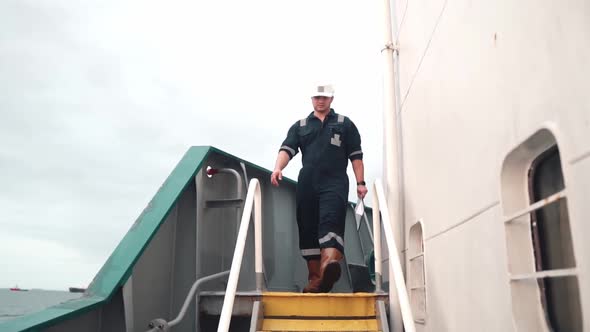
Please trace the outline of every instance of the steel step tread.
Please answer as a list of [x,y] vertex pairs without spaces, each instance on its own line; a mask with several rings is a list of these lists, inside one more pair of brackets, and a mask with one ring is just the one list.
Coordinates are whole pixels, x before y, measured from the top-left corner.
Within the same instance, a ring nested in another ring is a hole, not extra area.
[[378,324],[376,318],[360,319],[285,319],[263,318],[262,327],[260,331],[268,332],[269,331],[320,331],[324,332],[329,331],[351,331],[369,331],[374,332],[378,331]]
[[312,294],[277,292],[268,292],[263,294],[261,299],[264,305],[264,313],[265,317],[331,317],[335,318],[342,317],[376,317],[375,304],[376,299],[381,295],[372,293],[328,293]]

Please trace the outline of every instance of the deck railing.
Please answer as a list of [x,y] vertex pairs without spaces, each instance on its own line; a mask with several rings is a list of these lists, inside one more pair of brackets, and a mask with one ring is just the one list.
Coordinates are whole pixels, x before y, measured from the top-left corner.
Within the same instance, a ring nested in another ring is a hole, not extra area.
[[[373,187],[374,204],[373,211],[373,230],[374,242],[375,264],[375,277],[376,291],[381,291],[382,274],[381,231],[381,224],[380,211],[383,217],[383,227],[389,258],[389,265],[391,273],[389,285],[389,295],[390,317],[392,321],[392,330],[395,332],[402,330],[394,327],[400,322],[396,322],[395,317],[399,317],[400,310],[405,332],[415,332],[415,324],[412,313],[402,267],[400,261],[397,246],[392,228],[391,220],[383,187],[380,180],[375,180]],[[393,298],[396,293],[397,299]]]

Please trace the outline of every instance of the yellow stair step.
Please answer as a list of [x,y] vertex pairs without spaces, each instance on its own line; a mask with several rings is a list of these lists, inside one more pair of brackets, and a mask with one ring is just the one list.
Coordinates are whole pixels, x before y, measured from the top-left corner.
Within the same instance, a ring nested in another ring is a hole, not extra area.
[[279,292],[265,292],[262,297],[262,301],[264,305],[264,317],[272,316],[287,317],[376,317],[375,306],[376,295],[372,293],[331,293],[311,294]]
[[357,319],[353,320],[347,319],[273,319],[265,318],[262,323],[262,329],[258,332],[283,331],[363,331],[367,332],[372,331],[378,331],[378,327],[376,319]]

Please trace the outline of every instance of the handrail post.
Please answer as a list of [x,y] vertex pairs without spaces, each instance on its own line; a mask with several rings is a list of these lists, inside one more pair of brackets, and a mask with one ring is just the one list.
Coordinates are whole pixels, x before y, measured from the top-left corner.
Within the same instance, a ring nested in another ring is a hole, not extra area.
[[252,179],[252,182],[256,181],[255,185],[257,189],[254,199],[254,216],[255,238],[255,263],[256,285],[256,289],[258,292],[262,292],[264,285],[264,277],[262,257],[262,209],[261,198],[260,185],[257,179]]
[[227,332],[229,328],[238,281],[248,230],[250,219],[251,219],[253,204],[254,202],[255,244],[255,266],[257,290],[261,291],[263,280],[262,257],[262,238],[261,223],[262,214],[260,182],[254,178],[250,182],[245,202],[239,230],[237,238],[228,281],[218,327],[217,332]]
[[382,251],[381,240],[381,226],[380,219],[379,200],[375,192],[373,193],[374,199],[373,227],[374,245],[375,273],[375,280],[376,292],[382,292],[382,256],[381,249]]
[[[399,324],[399,319],[400,311],[404,328],[406,332],[415,332],[415,326],[408,295],[402,268],[392,228],[391,221],[385,198],[383,187],[379,179],[374,182],[373,189],[375,210],[373,220],[375,238],[374,242],[375,258],[376,284],[380,287],[380,283],[377,283],[377,275],[382,272],[381,265],[381,236],[377,234],[381,227],[379,212],[383,213],[383,225],[389,257],[389,266],[391,272],[389,285],[390,309],[390,317],[394,324]],[[392,330],[401,332],[401,324],[397,329]],[[393,293],[397,294],[397,302],[393,297]]]

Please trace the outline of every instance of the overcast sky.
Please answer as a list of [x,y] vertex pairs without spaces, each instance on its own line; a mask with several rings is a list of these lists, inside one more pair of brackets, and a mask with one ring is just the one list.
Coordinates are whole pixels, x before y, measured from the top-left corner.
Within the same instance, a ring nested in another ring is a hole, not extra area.
[[[379,1],[353,0],[246,1],[162,0],[1,0],[0,11],[0,288],[18,286],[29,288],[64,289],[70,286],[86,287],[188,148],[194,145],[210,145],[272,170],[277,152],[289,126],[312,111],[308,92],[316,81],[333,82],[337,93],[332,107],[354,120],[362,135],[367,181],[381,175],[382,153],[382,69]],[[298,156],[283,173],[295,180],[300,164]]]

